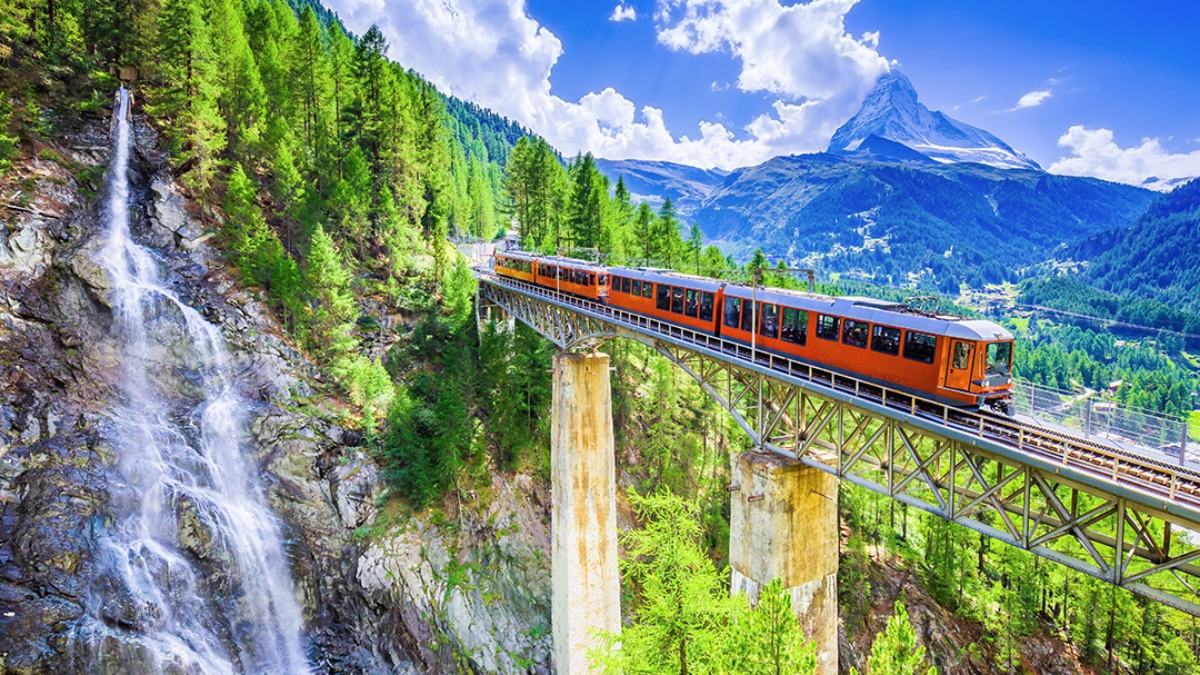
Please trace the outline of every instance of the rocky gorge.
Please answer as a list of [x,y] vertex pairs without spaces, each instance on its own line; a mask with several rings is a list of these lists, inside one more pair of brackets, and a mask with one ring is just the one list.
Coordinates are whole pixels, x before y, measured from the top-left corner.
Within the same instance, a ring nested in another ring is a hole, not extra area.
[[[550,672],[548,488],[527,476],[497,476],[481,505],[425,520],[378,514],[383,483],[360,433],[344,428],[337,408],[321,402],[322,376],[286,339],[269,310],[229,275],[209,237],[221,213],[186,198],[187,191],[175,182],[157,133],[135,112],[130,170],[130,228],[138,241],[153,250],[169,289],[218,328],[228,349],[233,383],[247,406],[244,451],[282,528],[292,582],[304,613],[306,656],[315,673]],[[51,143],[40,144],[15,171],[19,194],[7,195],[5,224],[0,233],[0,499],[0,671],[12,673],[75,672],[141,672],[136,651],[120,648],[121,635],[135,635],[140,629],[139,608],[129,595],[111,592],[97,549],[114,529],[120,505],[131,498],[113,442],[114,412],[122,403],[122,346],[114,332],[113,281],[97,259],[103,229],[96,184],[111,159],[113,125],[106,119],[84,118]],[[199,570],[213,570],[213,533],[184,508],[176,518],[178,548]],[[154,376],[171,387],[170,409],[183,411],[197,396],[202,374],[184,369]],[[84,649],[83,625],[103,624],[111,637],[97,649]],[[232,601],[220,593],[225,581],[212,574],[200,581],[215,606]]]

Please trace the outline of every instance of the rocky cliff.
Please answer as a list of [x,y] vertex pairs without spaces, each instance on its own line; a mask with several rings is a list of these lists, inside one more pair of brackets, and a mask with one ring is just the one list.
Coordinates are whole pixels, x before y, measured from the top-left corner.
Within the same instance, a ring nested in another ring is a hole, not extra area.
[[[229,276],[209,236],[221,214],[190,201],[173,179],[156,133],[137,115],[131,224],[136,238],[156,251],[175,291],[222,330],[234,359],[240,393],[252,403],[249,447],[274,510],[284,523],[293,580],[304,607],[310,660],[318,673],[550,672],[547,488],[525,477],[497,477],[479,506],[430,519],[377,517],[383,488],[362,437],[339,426],[337,409],[320,404],[328,383],[286,340],[268,309]],[[118,349],[111,332],[111,283],[94,259],[100,227],[94,183],[110,158],[108,120],[65,121],[54,143],[34,145],[5,180],[0,231],[0,605],[0,673],[123,672],[114,659],[88,664],[78,648],[80,626],[88,618],[135,631],[136,610],[104,591],[95,570],[97,547],[113,524],[114,504],[123,498],[115,451],[104,441],[118,393]],[[191,556],[202,556],[203,534],[181,522],[180,543]]]

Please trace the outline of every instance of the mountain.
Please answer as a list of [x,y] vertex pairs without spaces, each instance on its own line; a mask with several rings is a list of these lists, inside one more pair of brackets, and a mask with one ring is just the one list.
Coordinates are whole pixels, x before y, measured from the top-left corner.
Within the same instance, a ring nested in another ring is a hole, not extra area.
[[634,201],[645,201],[657,207],[665,197],[670,197],[682,215],[688,216],[708,194],[728,176],[729,172],[718,169],[707,170],[665,161],[619,160],[596,159],[597,168],[615,184],[619,176],[623,177],[626,187],[630,192]]
[[[924,279],[952,292],[962,280],[976,287],[1014,277],[1015,270],[1042,262],[1061,245],[1134,224],[1156,196],[1148,190],[1094,179],[1054,175],[1035,169],[1004,169],[978,164],[949,164],[924,161],[898,143],[870,136],[852,153],[776,157],[757,166],[734,170],[718,181],[714,175],[685,167],[633,161],[597,163],[613,182],[622,174],[633,193],[673,197],[687,220],[699,224],[707,240],[743,260],[759,247],[771,258],[819,268],[827,272],[861,273],[892,284]],[[882,161],[877,157],[891,153],[905,158]]]
[[939,163],[928,156],[916,151],[901,143],[872,134],[860,143],[855,150],[840,154],[868,160],[907,162],[918,164],[933,165]]
[[1091,258],[1084,278],[1098,288],[1129,297],[1157,301],[1177,308],[1200,313],[1200,299],[1194,291],[1200,286],[1200,179],[1196,179],[1158,198],[1131,227],[1097,236],[1077,250],[1078,258]]
[[854,152],[868,139],[873,136],[896,142],[940,162],[972,162],[996,167],[1040,170],[1040,166],[988,132],[953,119],[940,112],[930,110],[919,102],[917,94],[908,78],[898,71],[892,71],[880,77],[875,88],[867,97],[858,113],[837,130],[831,140],[828,151],[832,153]]

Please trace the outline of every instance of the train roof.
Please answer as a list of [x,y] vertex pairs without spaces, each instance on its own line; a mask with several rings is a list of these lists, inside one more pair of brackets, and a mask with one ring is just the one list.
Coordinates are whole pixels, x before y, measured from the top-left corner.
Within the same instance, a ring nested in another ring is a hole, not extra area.
[[791,290],[759,287],[755,290],[748,286],[730,284],[725,287],[726,297],[755,298],[760,302],[779,304],[809,311],[822,312],[854,320],[880,324],[954,338],[977,340],[1012,340],[1013,336],[1010,331],[991,321],[980,319],[972,319],[946,314],[938,314],[914,308],[902,303],[855,296],[835,297]]
[[603,271],[607,269],[604,265],[594,262],[580,259],[576,259],[563,256],[547,256],[529,252],[516,250],[508,250],[506,251],[497,251],[495,254],[528,261],[546,263],[562,266],[569,266],[593,269],[597,271]]
[[542,257],[542,256],[527,252],[518,250],[498,250],[493,254],[497,256],[503,256],[511,258],[531,261],[535,261]]
[[608,269],[611,275],[615,275],[687,288],[715,292],[728,283],[726,281],[682,273],[671,270],[659,268],[638,268],[612,267]]

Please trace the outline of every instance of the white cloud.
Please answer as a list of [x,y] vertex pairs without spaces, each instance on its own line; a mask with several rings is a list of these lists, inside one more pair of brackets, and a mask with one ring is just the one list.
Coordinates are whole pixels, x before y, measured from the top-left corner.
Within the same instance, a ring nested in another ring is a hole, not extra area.
[[564,50],[559,39],[529,15],[524,0],[328,0],[327,5],[339,14],[350,30],[360,34],[375,22],[389,39],[391,57],[423,74],[442,90],[477,103],[528,126],[569,157],[580,151],[614,159],[661,159],[699,166],[731,168],[755,164],[777,155],[823,150],[834,130],[853,113],[878,76],[890,68],[886,59],[877,53],[878,33],[866,33],[856,39],[845,31],[844,16],[858,0],[812,0],[808,4],[783,7],[778,0],[661,0],[655,13],[659,42],[695,54],[729,49],[742,65],[736,86],[746,92],[767,92],[778,97],[771,113],[760,115],[741,130],[732,130],[717,121],[700,121],[697,134],[681,135],[669,131],[661,109],[638,105],[610,87],[569,102],[551,92],[551,71]]
[[630,21],[635,21],[637,18],[637,13],[635,8],[627,5],[623,2],[619,2],[608,19],[613,22]]
[[846,95],[850,89],[859,99],[889,67],[888,61],[877,52],[879,33],[865,33],[858,40],[845,31],[844,16],[859,0],[812,0],[808,3],[784,6],[777,0],[660,0],[656,16],[659,42],[673,49],[699,54],[728,50],[743,63],[737,86],[747,92],[765,91],[792,100],[835,99]]
[[1163,148],[1158,139],[1146,138],[1137,147],[1121,148],[1116,144],[1111,129],[1088,129],[1081,125],[1071,127],[1058,141],[1059,145],[1070,150],[1074,156],[1060,159],[1047,169],[1053,173],[1081,176],[1091,176],[1117,182],[1139,185],[1150,179],[1158,179],[1156,183],[1165,185],[1174,180],[1200,176],[1200,150],[1184,154],[1174,154]]
[[986,95],[982,95],[972,100],[972,103],[979,103],[987,99],[989,97]]
[[1028,92],[1019,99],[1016,105],[1012,110],[1017,110],[1025,108],[1040,106],[1045,101],[1053,96],[1052,92],[1048,90],[1040,90]]

